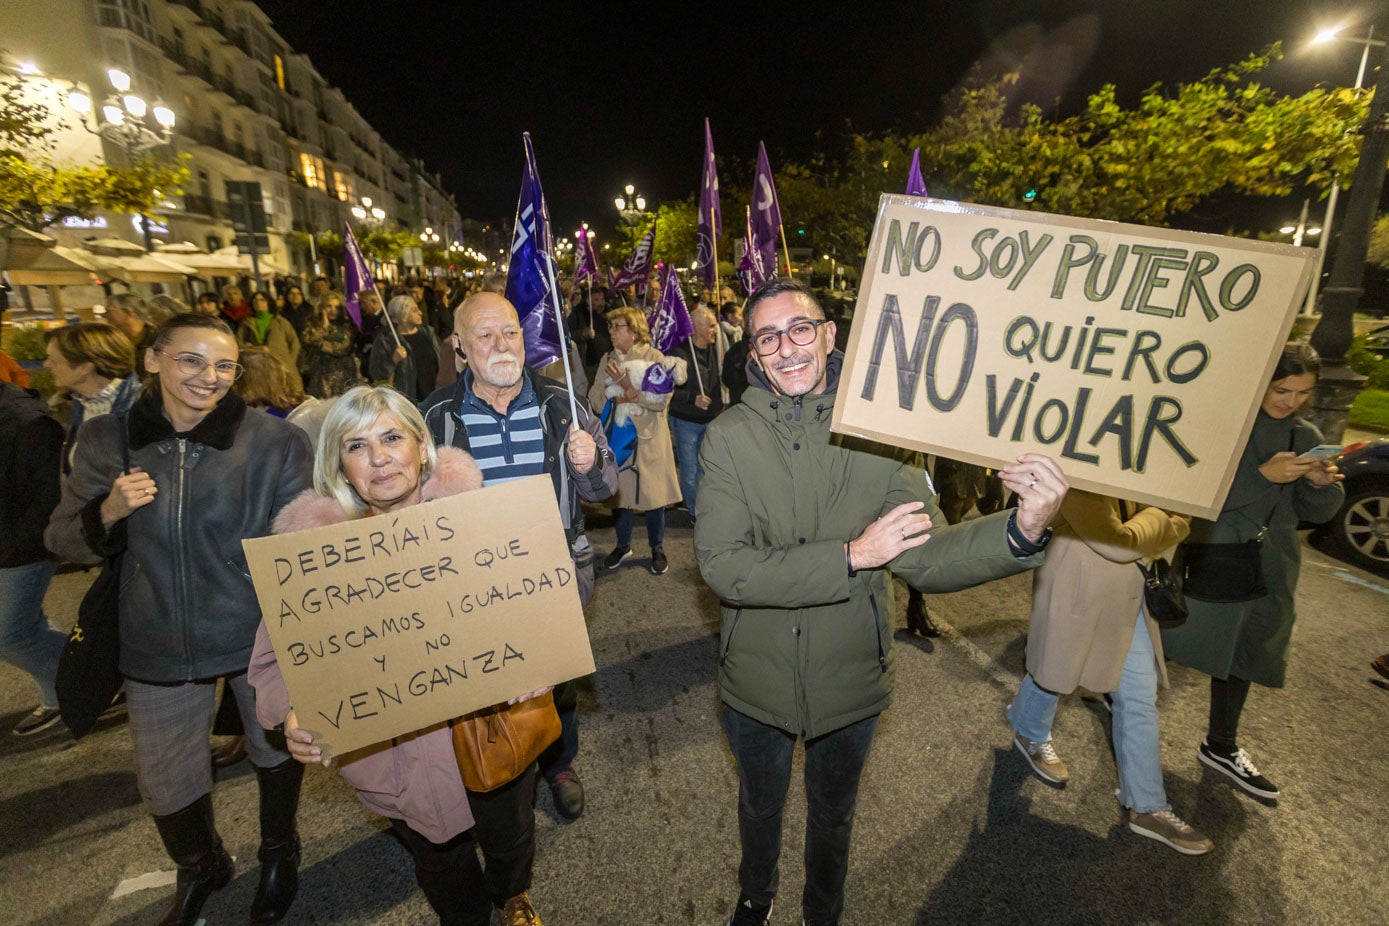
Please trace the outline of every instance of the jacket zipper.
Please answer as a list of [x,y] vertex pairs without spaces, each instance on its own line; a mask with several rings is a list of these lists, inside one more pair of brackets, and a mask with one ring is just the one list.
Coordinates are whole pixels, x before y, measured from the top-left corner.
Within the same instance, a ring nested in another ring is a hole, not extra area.
[[187,440],[181,438],[177,440],[178,452],[174,516],[175,520],[174,547],[175,571],[177,578],[178,609],[182,625],[185,656],[185,679],[191,679],[193,672],[193,659],[191,633],[191,623],[188,612],[188,599],[187,578],[183,552],[185,533],[184,525],[186,482],[185,466],[187,447]]
[[741,617],[741,607],[735,613],[730,628],[728,636],[719,660],[720,666],[724,665],[732,644],[734,635]]
[[878,657],[881,672],[886,673],[886,664],[885,653],[882,642],[882,629],[878,605],[874,594],[870,592],[869,599],[874,619],[875,639],[877,645]]

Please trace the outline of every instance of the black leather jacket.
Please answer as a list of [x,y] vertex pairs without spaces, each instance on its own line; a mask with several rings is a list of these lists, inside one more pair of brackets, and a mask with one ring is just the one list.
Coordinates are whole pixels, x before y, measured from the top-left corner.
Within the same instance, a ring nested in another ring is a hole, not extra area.
[[[71,474],[44,537],[49,548],[65,560],[90,563],[123,551],[120,612],[121,670],[126,676],[148,682],[174,682],[213,678],[245,671],[261,614],[240,541],[270,534],[270,523],[280,508],[311,485],[312,451],[306,434],[294,425],[247,407],[231,393],[189,433],[176,434],[154,396],[146,394],[134,403],[127,417],[102,416],[85,425]],[[123,438],[129,441],[130,462],[151,474],[158,488],[154,501],[107,530],[102,527],[99,510],[121,468]]]

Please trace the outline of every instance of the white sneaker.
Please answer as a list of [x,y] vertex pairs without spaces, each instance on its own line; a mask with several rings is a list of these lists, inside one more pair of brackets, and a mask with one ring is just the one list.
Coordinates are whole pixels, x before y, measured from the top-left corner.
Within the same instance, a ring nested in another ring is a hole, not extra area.
[[1129,811],[1129,829],[1138,834],[1162,842],[1180,853],[1188,855],[1203,855],[1213,850],[1213,842],[1188,824],[1170,809],[1144,813]]
[[1016,732],[1013,739],[1014,745],[1027,759],[1035,773],[1044,780],[1056,784],[1065,785],[1069,779],[1068,768],[1058,756],[1050,739],[1038,742],[1031,741]]

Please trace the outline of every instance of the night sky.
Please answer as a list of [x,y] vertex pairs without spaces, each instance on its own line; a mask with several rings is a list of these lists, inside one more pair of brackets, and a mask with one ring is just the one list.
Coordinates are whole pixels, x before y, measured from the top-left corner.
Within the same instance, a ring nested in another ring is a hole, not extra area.
[[[978,61],[991,70],[1023,69],[1025,97],[1065,112],[1107,81],[1128,101],[1149,84],[1193,79],[1282,39],[1288,57],[1265,73],[1264,82],[1294,94],[1322,82],[1351,85],[1362,47],[1344,41],[1307,49],[1306,40],[1320,28],[1342,22],[1358,35],[1383,18],[1385,2],[1355,4],[1334,0],[987,0],[980,2],[643,3],[443,3],[259,0],[282,36],[315,65],[393,145],[439,171],[465,217],[511,222],[522,168],[522,131],[531,131],[556,234],[569,234],[581,219],[609,229],[617,221],[612,199],[630,181],[654,204],[694,192],[699,180],[703,116],[710,116],[723,182],[748,182],[759,139],[765,140],[774,168],[821,150],[835,156],[851,133],[929,128],[942,98]],[[724,210],[742,211],[725,196]]]

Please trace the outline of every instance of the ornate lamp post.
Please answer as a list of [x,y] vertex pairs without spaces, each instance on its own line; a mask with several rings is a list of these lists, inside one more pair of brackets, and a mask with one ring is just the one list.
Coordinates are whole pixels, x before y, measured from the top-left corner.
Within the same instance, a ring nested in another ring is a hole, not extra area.
[[[152,104],[133,91],[131,77],[117,67],[106,71],[112,91],[98,106],[87,92],[75,87],[66,94],[67,105],[80,116],[80,122],[84,129],[109,141],[124,152],[128,161],[133,162],[146,153],[171,141],[177,116],[162,100],[156,99]],[[153,246],[148,216],[141,215],[145,249],[152,252]]]
[[636,248],[636,236],[635,229],[638,222],[646,216],[646,198],[636,191],[634,185],[628,183],[624,189],[625,196],[618,196],[613,200],[622,221],[627,225],[631,248]]

